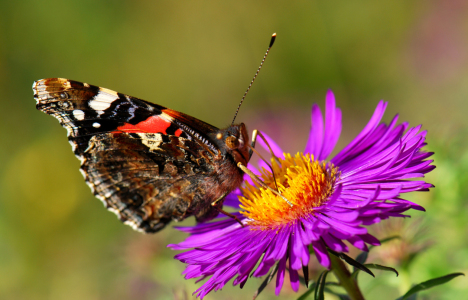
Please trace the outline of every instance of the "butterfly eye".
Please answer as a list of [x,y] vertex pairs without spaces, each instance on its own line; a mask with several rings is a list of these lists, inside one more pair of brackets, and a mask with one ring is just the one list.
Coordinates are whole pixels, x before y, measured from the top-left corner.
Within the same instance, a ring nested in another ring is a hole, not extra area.
[[225,142],[227,147],[231,149],[238,149],[239,147],[239,141],[236,137],[232,136],[230,136],[226,138]]

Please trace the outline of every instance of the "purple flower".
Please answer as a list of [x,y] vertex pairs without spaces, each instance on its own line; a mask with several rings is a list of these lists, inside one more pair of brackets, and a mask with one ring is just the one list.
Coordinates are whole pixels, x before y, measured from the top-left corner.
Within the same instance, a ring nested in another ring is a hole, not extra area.
[[[201,299],[211,291],[220,289],[235,276],[233,284],[243,286],[249,276],[264,277],[277,262],[276,295],[281,291],[287,267],[292,288],[297,291],[299,287],[299,270],[310,262],[309,246],[311,246],[320,264],[330,269],[329,248],[337,252],[348,252],[348,246],[344,241],[363,251],[368,251],[367,244],[379,246],[379,241],[363,227],[391,217],[407,217],[403,213],[409,209],[424,210],[421,206],[401,198],[400,194],[415,191],[425,191],[434,186],[421,180],[413,180],[436,168],[426,159],[433,154],[420,150],[425,144],[426,131],[420,131],[420,126],[409,128],[407,123],[397,124],[397,115],[388,125],[380,122],[388,103],[380,101],[370,121],[356,138],[333,158],[328,158],[337,143],[341,130],[341,110],[336,107],[333,93],[329,91],[326,97],[325,123],[320,109],[315,103],[312,108],[312,125],[305,151],[294,156],[283,153],[273,140],[266,138],[276,157],[272,159],[273,177],[266,163],[260,163],[260,170],[248,166],[266,184],[277,192],[255,185],[250,178],[246,178],[245,186],[227,197],[225,204],[237,206],[240,210],[236,215],[245,226],[241,225],[231,218],[179,229],[191,234],[183,243],[168,246],[175,250],[189,250],[174,257],[188,265],[184,273],[186,278],[209,279],[195,292]],[[265,143],[259,139],[260,144],[265,147]]]

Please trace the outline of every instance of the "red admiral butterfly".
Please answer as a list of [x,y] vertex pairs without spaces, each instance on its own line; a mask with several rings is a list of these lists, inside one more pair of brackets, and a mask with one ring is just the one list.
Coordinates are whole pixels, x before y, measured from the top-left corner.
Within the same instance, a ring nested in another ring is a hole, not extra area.
[[[172,220],[179,221],[193,215],[200,222],[214,218],[221,210],[223,198],[241,184],[244,172],[236,165],[247,165],[252,153],[248,144],[249,135],[243,123],[220,129],[188,115],[140,99],[88,84],[61,78],[50,78],[37,81],[33,84],[34,97],[37,102],[36,108],[58,119],[62,126],[67,129],[69,141],[75,154],[81,160],[81,171],[87,183],[95,195],[124,222],[139,231],[150,233],[159,231]],[[275,34],[270,43],[271,48]]]

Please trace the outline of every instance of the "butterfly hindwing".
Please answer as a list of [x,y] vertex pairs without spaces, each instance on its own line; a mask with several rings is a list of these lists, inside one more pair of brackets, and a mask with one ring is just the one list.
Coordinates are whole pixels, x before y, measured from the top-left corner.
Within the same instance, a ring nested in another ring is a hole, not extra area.
[[[219,147],[209,138],[209,134],[220,131],[217,128],[192,117],[140,99],[88,84],[61,78],[51,78],[35,82],[33,88],[38,109],[55,117],[68,132],[68,137],[75,154],[81,161],[81,169],[86,181],[96,196],[103,201],[107,208],[117,214],[121,220],[138,230],[146,232],[155,232],[161,229],[172,220],[181,220],[193,214],[200,220],[212,217],[218,213],[209,203],[229,191],[234,187],[223,188],[223,178],[221,172],[228,170],[228,176],[232,186],[239,185],[242,175],[230,158],[222,157]],[[222,186],[219,190],[212,188]]]
[[121,219],[136,229],[140,228],[147,232],[157,231],[172,220],[181,220],[190,214],[190,207],[201,201],[202,193],[195,194],[197,184],[212,172],[212,168],[204,159],[182,149],[186,147],[203,151],[196,143],[190,140],[170,135],[166,135],[159,133],[107,133],[94,136],[91,140],[89,148],[83,155],[83,163],[81,168],[86,180],[93,190],[96,196],[105,202],[107,207],[115,212]]

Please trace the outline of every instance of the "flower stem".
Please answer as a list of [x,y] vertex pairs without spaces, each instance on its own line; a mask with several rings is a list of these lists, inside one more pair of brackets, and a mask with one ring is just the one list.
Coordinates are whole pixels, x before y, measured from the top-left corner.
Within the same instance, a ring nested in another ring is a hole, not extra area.
[[358,286],[357,282],[351,275],[346,266],[340,258],[333,255],[329,255],[331,262],[332,270],[339,281],[348,294],[349,297],[353,300],[365,300]]

